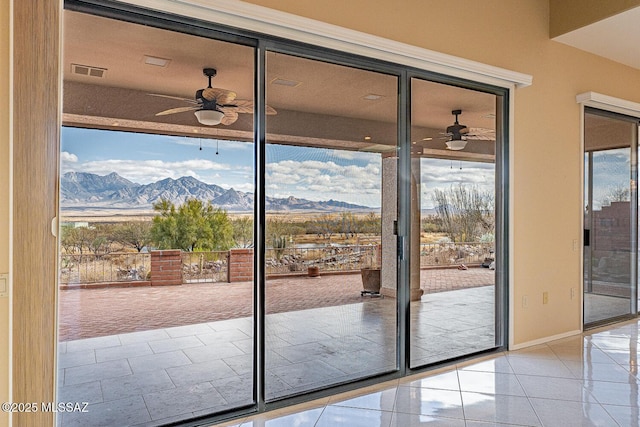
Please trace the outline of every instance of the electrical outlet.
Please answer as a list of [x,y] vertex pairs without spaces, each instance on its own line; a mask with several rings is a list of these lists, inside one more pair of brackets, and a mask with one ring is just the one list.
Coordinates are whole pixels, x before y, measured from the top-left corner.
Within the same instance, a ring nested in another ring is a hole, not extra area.
[[527,308],[528,306],[528,295],[527,297],[526,295],[522,297],[522,306],[523,308]]
[[573,251],[578,251],[578,241],[577,239],[573,239],[572,243]]
[[543,304],[548,304],[549,300],[548,292],[543,292]]
[[571,288],[570,291],[570,297],[572,300],[575,299],[576,295],[576,288]]

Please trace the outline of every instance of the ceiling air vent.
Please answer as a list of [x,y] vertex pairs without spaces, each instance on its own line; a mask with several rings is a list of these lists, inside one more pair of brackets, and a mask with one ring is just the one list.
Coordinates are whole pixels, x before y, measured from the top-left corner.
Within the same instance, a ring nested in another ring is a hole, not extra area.
[[71,64],[72,73],[80,75],[101,78],[105,77],[107,69],[103,68],[77,64]]
[[293,80],[291,80],[280,78],[276,78],[271,81],[271,84],[285,86],[291,87],[295,87],[300,86],[301,82]]

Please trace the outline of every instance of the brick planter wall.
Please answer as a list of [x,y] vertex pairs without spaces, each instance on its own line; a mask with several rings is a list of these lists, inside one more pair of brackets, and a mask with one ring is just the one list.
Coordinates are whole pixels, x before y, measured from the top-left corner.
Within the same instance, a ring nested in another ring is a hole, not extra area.
[[158,251],[151,251],[151,286],[180,285],[183,283],[182,272],[182,267],[181,250],[162,250]]
[[253,249],[232,249],[229,251],[228,270],[228,282],[253,281]]

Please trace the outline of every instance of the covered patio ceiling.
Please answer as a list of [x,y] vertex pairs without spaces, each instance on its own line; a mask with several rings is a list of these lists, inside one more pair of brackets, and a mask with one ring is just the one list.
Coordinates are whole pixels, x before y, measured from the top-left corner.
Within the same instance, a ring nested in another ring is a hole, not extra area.
[[[193,99],[196,91],[208,85],[202,70],[208,67],[217,69],[212,86],[235,91],[238,99],[253,100],[253,48],[245,46],[121,21],[117,21],[67,10],[64,14],[64,48],[63,125],[71,126],[246,141],[253,141],[253,114],[239,114],[238,120],[230,125],[205,126],[200,124],[192,112],[155,116],[160,111],[189,105],[186,101],[150,95],[154,94]],[[287,144],[385,153],[394,151],[397,141],[397,79],[393,76],[326,63],[269,51],[267,55],[267,102],[278,114],[267,116],[267,139],[269,143]],[[486,131],[495,131],[496,99],[494,95],[417,79],[412,85],[412,153],[422,156],[494,162],[495,140],[471,140],[463,151],[447,151],[443,131],[454,122],[451,111],[461,109],[460,123]]]

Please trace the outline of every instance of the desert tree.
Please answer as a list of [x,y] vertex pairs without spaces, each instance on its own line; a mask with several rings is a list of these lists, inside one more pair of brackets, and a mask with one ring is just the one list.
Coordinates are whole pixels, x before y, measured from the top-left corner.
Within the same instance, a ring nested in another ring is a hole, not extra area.
[[314,231],[317,235],[330,240],[333,234],[340,232],[340,223],[339,219],[335,215],[327,214],[323,214],[316,217],[313,222],[314,223],[313,227]]
[[212,239],[209,246],[210,250],[227,250],[234,246],[233,233],[233,228],[232,223],[226,211],[220,208],[215,208],[208,204],[206,210],[206,224],[211,228]]
[[480,236],[492,231],[494,226],[494,206],[492,193],[482,192],[474,185],[466,185],[461,183],[453,186],[446,190],[435,189],[433,195],[437,214],[444,230],[453,242],[476,242]]
[[116,226],[113,233],[114,240],[125,246],[131,247],[137,250],[137,252],[141,252],[144,247],[148,246],[151,242],[151,232],[152,222],[147,220],[148,221],[132,221],[123,223]]
[[233,233],[233,238],[236,246],[243,248],[248,248],[253,246],[253,241],[254,237],[253,232],[253,221],[251,217],[246,216],[236,218],[232,221]]
[[630,190],[627,186],[619,185],[608,187],[606,194],[602,198],[601,206],[611,205],[612,202],[626,202],[630,201]]
[[362,228],[360,232],[373,235],[381,235],[381,219],[380,215],[374,212],[369,212],[365,217],[361,219],[361,226]]
[[99,257],[103,255],[106,255],[119,249],[117,243],[114,239],[114,226],[111,224],[97,224],[94,226],[88,227],[89,241],[87,246],[90,252]]
[[156,214],[153,219],[151,229],[151,239],[161,249],[181,249],[185,251],[202,251],[227,250],[233,246],[233,227],[226,211],[196,199],[188,199],[181,205],[177,207],[171,202],[165,199],[161,199],[153,205]]
[[83,253],[84,244],[82,241],[82,235],[79,229],[72,225],[63,225],[61,228],[60,245],[63,250],[65,254]]
[[289,224],[286,220],[284,216],[276,215],[266,217],[266,237],[268,238],[277,237],[289,234]]
[[360,220],[353,213],[349,212],[342,212],[339,219],[338,231],[344,236],[344,238],[354,237],[361,232],[362,224]]
[[114,242],[112,228],[109,224],[98,224],[87,226],[78,226],[66,225],[61,228],[61,233],[60,244],[64,251],[69,254],[73,253],[82,255],[87,253],[91,253],[98,256],[107,254],[114,251]]

